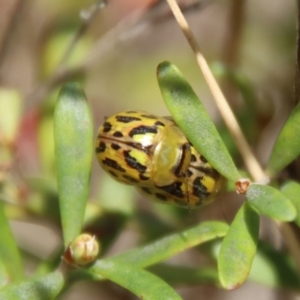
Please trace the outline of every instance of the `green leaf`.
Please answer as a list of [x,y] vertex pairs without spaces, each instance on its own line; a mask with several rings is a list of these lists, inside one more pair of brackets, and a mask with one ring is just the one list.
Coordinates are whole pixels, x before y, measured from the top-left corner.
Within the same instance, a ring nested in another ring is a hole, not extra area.
[[261,213],[273,219],[281,221],[287,222],[291,221],[295,219],[297,215],[296,209],[290,200],[276,189],[270,186],[257,184],[251,184],[247,192],[246,193],[246,197],[250,205],[255,208]]
[[125,263],[103,260],[99,260],[90,268],[90,272],[97,274],[106,278],[114,282],[127,289],[133,293],[141,299],[153,300],[162,299],[182,299],[168,284],[156,276],[144,270]]
[[180,72],[177,67],[168,62],[162,62],[157,69],[157,78],[164,101],[176,123],[182,130],[195,147],[209,162],[214,168],[227,178],[233,181],[237,181],[240,177],[235,165],[216,129],[210,117],[202,104],[199,100],[192,88]]
[[150,271],[164,280],[170,284],[175,285],[181,285],[210,284],[219,285],[219,281],[218,274],[216,268],[207,267],[195,268],[179,266],[172,265],[166,264],[158,264],[160,265],[155,265],[149,268]]
[[16,242],[12,233],[6,216],[4,210],[3,203],[1,200],[0,203],[0,260],[4,267],[8,277],[8,281],[14,281],[21,280],[24,276],[24,270],[19,251]]
[[[228,224],[218,221],[209,221],[201,223],[197,226],[179,233],[175,233],[150,244],[145,246],[130,250],[126,252],[110,258],[104,259],[107,262],[111,262],[128,264],[136,268],[144,268],[165,260],[187,249],[217,238],[224,237],[228,229]],[[91,274],[92,268],[86,269],[87,273]],[[100,275],[96,278],[99,280],[102,279]]]
[[204,222],[193,228],[177,233],[171,235],[161,239],[146,246],[131,250],[125,253],[118,255],[110,260],[119,261],[133,265],[142,268],[146,267],[167,259],[185,250],[195,246],[213,239],[225,236],[228,228],[228,225],[222,222],[216,221],[211,221],[207,222]]
[[61,90],[59,94],[54,117],[54,125],[55,147],[58,187],[61,216],[65,247],[69,244],[81,231],[85,210],[85,207],[89,191],[89,187],[91,164],[93,152],[93,125],[86,97],[79,85],[75,83],[67,83]]
[[297,211],[297,216],[295,220],[296,224],[300,227],[300,184],[296,182],[292,181],[290,181],[286,183],[281,187],[281,192],[288,198],[291,200],[295,207]]
[[28,280],[22,282],[18,284],[11,284],[0,290],[0,299],[3,300],[29,300],[27,299],[34,300],[48,300],[56,299],[56,297],[62,289],[64,284],[64,279],[63,275],[59,272],[53,272],[41,277],[35,278]]
[[256,252],[259,232],[259,215],[245,202],[241,208],[240,208],[225,237],[222,243],[218,259],[218,268],[220,281],[223,287],[230,290],[239,287],[246,279],[251,269],[252,262]]
[[276,174],[280,171],[300,155],[300,137],[299,133],[300,123],[300,104],[299,102],[292,112],[281,131],[276,141],[271,155],[269,160],[268,169],[271,174]]

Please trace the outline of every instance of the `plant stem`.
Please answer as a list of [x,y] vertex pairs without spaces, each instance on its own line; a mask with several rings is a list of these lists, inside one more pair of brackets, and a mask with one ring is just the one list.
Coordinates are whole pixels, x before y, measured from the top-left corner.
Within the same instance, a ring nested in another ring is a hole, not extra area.
[[105,0],[101,0],[96,2],[98,3],[91,6],[91,7],[86,10],[80,12],[81,19],[82,21],[80,26],[73,38],[69,44],[67,49],[63,55],[59,65],[62,66],[64,65],[67,59],[68,59],[75,48],[77,44],[80,40],[96,17],[99,11],[107,5],[106,1]]
[[230,0],[230,10],[227,23],[227,30],[223,46],[223,59],[224,63],[228,66],[234,66],[238,63],[239,57],[239,53],[242,31],[244,22],[245,8],[245,0]]

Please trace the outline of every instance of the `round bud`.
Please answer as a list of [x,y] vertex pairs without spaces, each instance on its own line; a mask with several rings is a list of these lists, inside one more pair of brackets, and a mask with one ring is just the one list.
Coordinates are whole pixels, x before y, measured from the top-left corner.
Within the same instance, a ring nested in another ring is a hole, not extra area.
[[100,247],[98,242],[95,237],[89,234],[81,234],[72,241],[67,248],[63,256],[63,260],[67,263],[73,265],[80,266],[84,266],[94,261],[97,257],[99,253],[99,249]]

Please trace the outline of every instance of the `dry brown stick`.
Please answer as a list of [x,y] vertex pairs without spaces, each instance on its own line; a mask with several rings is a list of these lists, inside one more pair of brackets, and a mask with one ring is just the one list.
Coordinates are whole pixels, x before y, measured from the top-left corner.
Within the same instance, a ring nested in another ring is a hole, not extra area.
[[227,29],[223,47],[223,61],[226,65],[233,66],[237,64],[239,59],[240,47],[241,37],[243,28],[245,11],[245,0],[230,0],[230,11],[228,16]]
[[[221,58],[226,67],[229,67],[230,69],[234,69],[238,66],[240,55],[241,37],[242,35],[245,16],[245,0],[229,0],[229,11],[226,22],[225,26],[226,30],[221,53],[222,57]],[[228,76],[222,78],[222,80],[220,83],[223,91],[233,106],[236,102],[237,104],[239,94],[236,85]]]

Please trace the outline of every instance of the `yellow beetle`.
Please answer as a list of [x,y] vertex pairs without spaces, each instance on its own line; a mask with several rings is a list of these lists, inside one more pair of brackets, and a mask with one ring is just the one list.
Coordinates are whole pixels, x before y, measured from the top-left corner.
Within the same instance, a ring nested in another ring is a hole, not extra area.
[[104,123],[99,129],[96,144],[96,152],[98,160],[103,169],[107,172],[116,180],[123,183],[133,185],[148,198],[165,203],[176,204],[187,208],[196,207],[210,202],[223,185],[224,179],[191,144],[183,133],[170,118],[156,116],[144,111],[126,111],[113,115],[106,119]]

